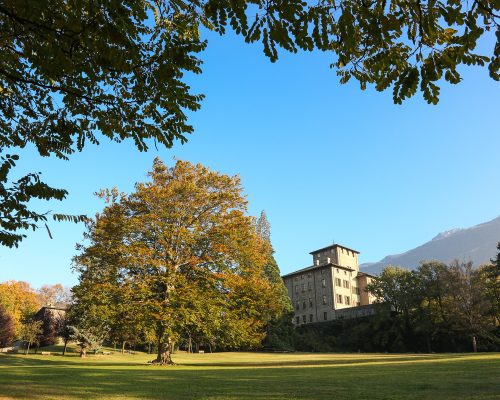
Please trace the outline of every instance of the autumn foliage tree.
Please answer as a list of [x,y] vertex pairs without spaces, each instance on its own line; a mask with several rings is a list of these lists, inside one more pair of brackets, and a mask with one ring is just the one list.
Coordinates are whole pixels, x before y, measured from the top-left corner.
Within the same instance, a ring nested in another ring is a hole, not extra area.
[[[172,364],[171,354],[174,346],[187,332],[205,339],[206,343],[223,345],[230,348],[259,346],[264,336],[264,326],[280,309],[273,287],[265,276],[264,269],[267,259],[266,245],[256,232],[254,219],[247,215],[247,204],[242,192],[240,179],[215,172],[199,164],[179,161],[172,167],[167,167],[157,158],[149,175],[151,181],[136,184],[135,191],[128,195],[112,191],[102,191],[100,195],[108,200],[108,205],[88,227],[86,244],[80,247],[81,253],[75,259],[75,268],[80,276],[80,283],[74,289],[76,307],[89,312],[92,319],[101,317],[112,325],[116,322],[117,312],[128,314],[132,326],[140,326],[142,332],[153,331],[158,351],[155,363]],[[126,309],[116,307],[117,303],[126,305]]]
[[64,303],[66,304],[71,302],[71,293],[69,288],[58,283],[51,285],[44,285],[40,287],[37,291],[38,298],[41,305],[55,305],[58,303]]
[[33,315],[39,309],[40,305],[36,292],[28,283],[20,281],[9,281],[0,283],[0,304],[11,317],[13,322],[16,335],[21,334],[22,322]]

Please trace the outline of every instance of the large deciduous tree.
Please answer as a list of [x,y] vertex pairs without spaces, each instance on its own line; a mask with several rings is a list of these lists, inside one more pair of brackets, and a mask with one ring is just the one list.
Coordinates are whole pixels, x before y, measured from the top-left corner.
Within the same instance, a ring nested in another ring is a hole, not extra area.
[[[177,140],[184,142],[193,129],[187,121],[186,112],[198,110],[204,95],[192,93],[184,77],[186,73],[201,73],[201,60],[198,55],[207,46],[201,31],[208,29],[224,34],[228,25],[247,42],[261,41],[266,56],[276,62],[279,48],[292,52],[317,49],[332,53],[332,65],[343,83],[354,77],[363,88],[372,83],[380,92],[392,86],[394,102],[400,103],[420,90],[428,102],[437,104],[439,93],[438,82],[444,80],[452,84],[460,83],[459,65],[488,65],[490,76],[498,81],[500,61],[499,2],[492,0],[462,2],[454,0],[430,1],[392,1],[323,0],[313,3],[296,0],[255,0],[245,1],[193,0],[124,1],[62,0],[7,0],[0,2],[0,148],[1,154],[0,181],[0,245],[15,246],[25,235],[18,230],[37,227],[37,223],[46,219],[47,215],[28,209],[29,198],[64,199],[68,192],[45,185],[36,172],[14,182],[7,176],[17,159],[16,151],[30,144],[43,156],[69,157],[73,152],[82,150],[87,142],[95,144],[106,137],[115,141],[132,140],[140,151],[148,148],[148,138],[169,147]],[[496,30],[496,45],[484,54],[475,51],[478,41],[488,30]],[[56,219],[83,220],[83,216],[54,215]]]
[[75,267],[80,275],[80,283],[74,289],[75,302],[73,312],[80,310],[84,319],[108,321],[111,327],[128,314],[129,329],[139,326],[138,332],[153,331],[157,342],[158,353],[155,362],[169,365],[174,344],[188,333],[200,337],[210,345],[218,344],[227,347],[258,347],[264,335],[264,325],[281,309],[273,287],[265,276],[264,267],[267,260],[266,244],[256,233],[253,218],[247,215],[247,204],[242,192],[240,179],[217,173],[199,164],[178,161],[172,168],[155,159],[149,182],[137,184],[131,195],[120,194],[116,191],[104,191],[100,194],[108,199],[109,204],[88,227],[88,244],[80,247],[81,254],[75,257]]

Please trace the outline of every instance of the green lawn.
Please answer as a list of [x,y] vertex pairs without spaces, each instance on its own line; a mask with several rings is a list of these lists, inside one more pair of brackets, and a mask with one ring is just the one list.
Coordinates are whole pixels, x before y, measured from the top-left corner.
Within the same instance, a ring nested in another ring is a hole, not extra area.
[[73,356],[10,355],[0,354],[0,399],[249,399],[327,399],[331,400],[392,399],[500,399],[500,354],[389,355],[385,354],[306,354],[302,353],[282,354],[254,353],[176,354],[174,359],[179,365],[168,367],[151,366],[145,362],[153,357],[142,353],[131,355],[89,356],[86,360]]

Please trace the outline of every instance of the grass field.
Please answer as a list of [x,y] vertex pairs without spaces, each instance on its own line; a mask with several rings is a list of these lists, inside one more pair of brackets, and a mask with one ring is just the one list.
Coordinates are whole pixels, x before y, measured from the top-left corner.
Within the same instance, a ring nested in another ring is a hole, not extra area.
[[13,355],[0,354],[0,399],[233,399],[304,399],[355,400],[424,399],[500,399],[500,354],[449,354],[427,355],[347,354],[314,354],[294,353],[286,354],[252,353],[176,354],[174,358],[177,366],[161,367],[146,364],[153,356],[141,353],[130,355],[114,354],[107,356],[90,356],[83,360],[74,355],[65,356]]

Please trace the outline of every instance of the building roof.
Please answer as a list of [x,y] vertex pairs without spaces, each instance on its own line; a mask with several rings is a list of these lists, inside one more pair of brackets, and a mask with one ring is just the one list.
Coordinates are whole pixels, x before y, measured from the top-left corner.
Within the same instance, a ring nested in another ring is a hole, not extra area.
[[55,304],[48,304],[41,307],[41,309],[53,309],[58,310],[65,311],[69,310],[70,306],[69,304],[65,303],[57,303]]
[[357,276],[367,276],[373,278],[377,278],[377,276],[367,273],[363,272],[359,271],[361,272],[358,272]]
[[333,267],[342,269],[350,271],[354,271],[354,269],[349,267],[347,267],[332,263],[326,263],[328,264],[316,265],[311,266],[292,272],[282,276],[282,278],[284,278],[292,276],[299,274],[317,269],[320,269],[326,267]]
[[309,253],[313,255],[319,252],[333,248],[339,247],[345,249],[349,250],[358,254],[359,254],[359,251],[352,249],[342,245],[336,244],[332,244],[332,245],[315,250]]

